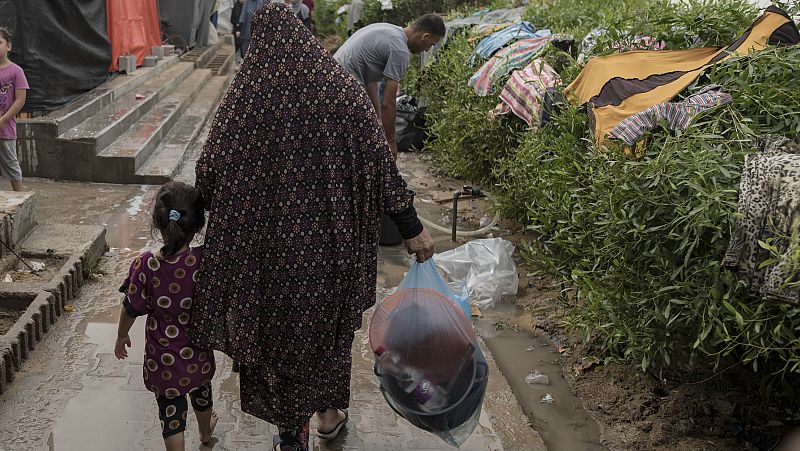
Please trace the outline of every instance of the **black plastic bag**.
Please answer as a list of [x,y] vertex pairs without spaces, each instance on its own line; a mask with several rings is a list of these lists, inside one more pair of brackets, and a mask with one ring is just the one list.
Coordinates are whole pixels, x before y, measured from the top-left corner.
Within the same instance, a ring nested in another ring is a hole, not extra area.
[[404,95],[396,98],[396,106],[397,110],[395,127],[396,131],[396,142],[399,151],[422,150],[426,137],[426,126],[424,112],[424,108],[418,107],[416,99],[412,96]]

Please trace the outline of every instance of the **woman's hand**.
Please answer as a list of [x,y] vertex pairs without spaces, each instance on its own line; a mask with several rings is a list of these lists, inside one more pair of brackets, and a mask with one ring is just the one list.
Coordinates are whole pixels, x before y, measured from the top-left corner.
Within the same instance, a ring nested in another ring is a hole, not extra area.
[[423,263],[432,257],[434,253],[434,244],[432,238],[426,228],[416,237],[404,241],[409,254],[415,254],[418,262]]
[[124,336],[126,337],[118,337],[116,341],[114,352],[116,357],[119,359],[124,359],[128,357],[127,347],[131,347],[131,341],[129,335]]

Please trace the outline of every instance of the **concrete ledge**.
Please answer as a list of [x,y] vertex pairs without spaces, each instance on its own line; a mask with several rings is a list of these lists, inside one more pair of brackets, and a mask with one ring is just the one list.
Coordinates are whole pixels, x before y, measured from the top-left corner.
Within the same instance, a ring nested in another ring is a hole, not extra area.
[[37,226],[20,245],[22,256],[41,256],[70,255],[50,280],[0,284],[0,299],[7,299],[6,303],[15,309],[28,303],[19,319],[13,325],[0,339],[0,393],[4,392],[31,353],[63,313],[65,303],[73,299],[107,248],[105,237],[105,229],[101,227],[54,224]]
[[177,175],[185,162],[191,155],[193,150],[198,146],[202,147],[202,143],[198,143],[204,127],[212,120],[215,107],[226,93],[232,77],[231,75],[219,77],[212,77],[197,95],[195,99],[156,150],[142,167],[136,172],[134,182],[142,184],[161,184],[171,180]]
[[[35,200],[35,195],[31,192],[0,191],[0,215],[7,216],[10,227],[5,227],[5,233],[3,233],[3,240],[13,248],[19,243],[33,230],[36,225]],[[2,253],[6,253],[5,248]]]

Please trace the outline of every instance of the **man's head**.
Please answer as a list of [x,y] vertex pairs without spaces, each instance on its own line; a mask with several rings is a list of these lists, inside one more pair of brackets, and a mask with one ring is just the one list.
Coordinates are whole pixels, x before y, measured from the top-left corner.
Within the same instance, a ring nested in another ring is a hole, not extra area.
[[408,43],[409,50],[413,53],[420,53],[428,50],[437,43],[445,36],[446,28],[441,17],[435,14],[426,14],[416,20],[412,26],[407,29]]

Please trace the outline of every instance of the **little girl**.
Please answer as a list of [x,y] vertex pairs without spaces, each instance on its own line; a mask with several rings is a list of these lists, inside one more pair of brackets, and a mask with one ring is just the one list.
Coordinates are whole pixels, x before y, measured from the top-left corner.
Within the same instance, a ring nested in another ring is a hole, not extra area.
[[188,410],[187,393],[191,401],[198,423],[201,443],[208,444],[218,419],[212,408],[211,380],[215,371],[215,362],[212,350],[194,347],[187,334],[199,266],[203,251],[203,246],[192,248],[188,245],[205,224],[204,207],[200,192],[195,188],[180,182],[168,182],[161,187],[156,197],[152,219],[153,227],[160,231],[164,245],[158,253],[145,251],[132,262],[129,275],[120,290],[125,294],[119,320],[118,334],[114,353],[119,360],[128,357],[127,347],[131,346],[129,332],[137,316],[147,315],[145,351],[143,374],[145,386],[156,395],[166,450],[185,450],[185,432]]

